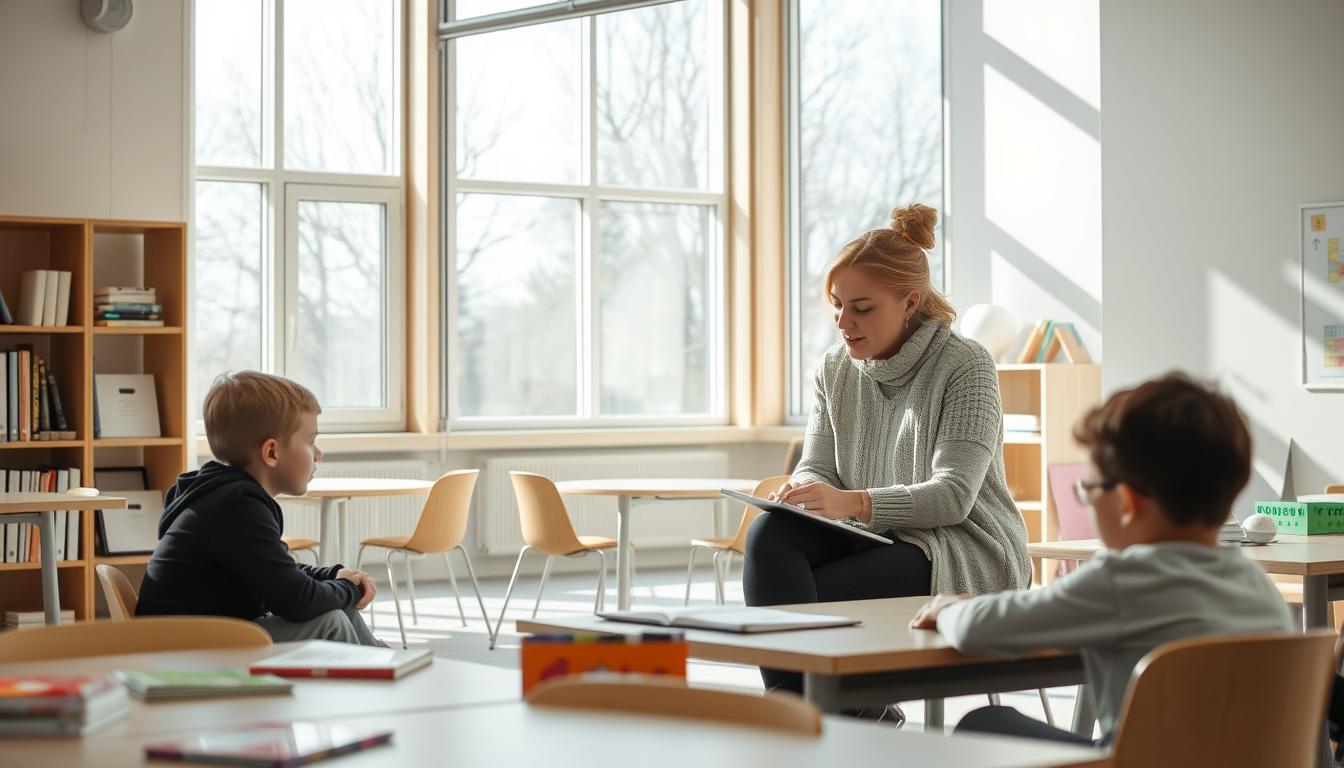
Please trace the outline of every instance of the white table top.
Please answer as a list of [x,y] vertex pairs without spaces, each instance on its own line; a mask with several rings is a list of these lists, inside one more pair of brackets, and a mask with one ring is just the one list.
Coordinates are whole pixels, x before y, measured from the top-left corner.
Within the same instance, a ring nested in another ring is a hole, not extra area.
[[46,493],[32,492],[10,493],[0,493],[0,514],[19,514],[48,511],[125,509],[127,504],[125,498],[116,496],[83,496],[64,493]]
[[[981,736],[943,736],[919,733],[838,717],[826,717],[820,737],[795,736],[772,730],[747,728],[694,720],[578,711],[513,703],[401,714],[342,718],[348,725],[393,731],[390,744],[346,755],[332,762],[342,768],[407,768],[414,766],[637,766],[644,768],[693,768],[697,766],[861,766],[882,762],[913,766],[977,766],[981,768],[1054,768],[1103,766],[1101,751],[1024,739]],[[103,768],[144,767],[143,746],[192,734],[185,729],[176,734],[147,737],[96,735],[82,739],[2,742],[0,763],[27,768],[93,764]]]
[[604,478],[600,479],[562,481],[556,483],[559,493],[569,495],[591,495],[684,498],[719,498],[721,488],[749,493],[755,489],[761,480],[737,478]]
[[422,480],[367,478],[315,478],[310,481],[306,494],[299,496],[282,496],[282,498],[316,499],[408,495],[427,495],[432,487],[434,482]]
[[[1268,573],[1287,575],[1315,576],[1344,574],[1344,535],[1317,535],[1313,536],[1280,534],[1274,542],[1266,545],[1240,547],[1244,555],[1258,564]],[[1081,540],[1029,543],[1027,549],[1029,556],[1055,559],[1086,560],[1106,548],[1098,538]]]

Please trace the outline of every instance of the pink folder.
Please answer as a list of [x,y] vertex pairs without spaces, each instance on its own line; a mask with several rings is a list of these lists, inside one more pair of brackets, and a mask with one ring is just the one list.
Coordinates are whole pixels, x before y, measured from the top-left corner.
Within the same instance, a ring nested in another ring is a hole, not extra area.
[[[1085,476],[1088,467],[1086,463],[1049,464],[1048,473],[1050,488],[1055,507],[1061,540],[1072,540],[1096,538],[1098,534],[1095,529],[1089,508],[1078,501],[1073,490],[1074,483]],[[1056,575],[1061,576],[1071,572],[1077,567],[1077,561],[1057,561]]]

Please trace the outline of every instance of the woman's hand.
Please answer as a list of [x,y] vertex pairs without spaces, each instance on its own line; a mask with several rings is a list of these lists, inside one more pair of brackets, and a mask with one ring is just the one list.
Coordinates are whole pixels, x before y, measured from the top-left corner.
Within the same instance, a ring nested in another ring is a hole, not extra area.
[[814,481],[797,484],[788,481],[775,493],[771,495],[771,499],[791,504],[832,519],[854,518],[864,523],[871,522],[871,500],[866,490],[851,491],[838,489],[826,483]]
[[971,596],[965,593],[959,594],[950,594],[944,593],[936,596],[929,602],[922,606],[911,621],[910,626],[917,629],[936,629],[938,615],[947,607],[967,599]]

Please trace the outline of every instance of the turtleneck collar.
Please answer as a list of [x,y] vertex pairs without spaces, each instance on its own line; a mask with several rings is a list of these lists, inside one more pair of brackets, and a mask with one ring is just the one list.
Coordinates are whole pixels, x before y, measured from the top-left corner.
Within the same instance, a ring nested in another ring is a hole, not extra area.
[[898,387],[906,385],[913,379],[930,349],[940,348],[945,342],[950,331],[941,321],[933,319],[925,319],[915,331],[902,345],[897,353],[889,358],[883,359],[875,358],[859,360],[851,358],[852,364],[864,375],[881,385]]

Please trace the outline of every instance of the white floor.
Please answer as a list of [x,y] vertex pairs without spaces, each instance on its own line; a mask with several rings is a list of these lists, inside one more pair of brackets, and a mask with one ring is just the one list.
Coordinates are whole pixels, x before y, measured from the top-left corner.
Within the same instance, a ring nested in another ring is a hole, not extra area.
[[[518,668],[518,636],[512,632],[513,620],[530,615],[536,594],[537,577],[521,578],[509,605],[509,614],[494,652],[488,649],[488,631],[469,581],[457,568],[467,626],[463,627],[448,581],[417,584],[416,605],[419,623],[413,623],[405,583],[398,585],[409,645],[429,645],[438,656],[474,663]],[[596,585],[593,575],[552,575],[540,607],[539,616],[592,611]],[[647,570],[638,572],[632,596],[634,606],[681,606],[684,595],[685,570]],[[688,678],[694,683],[761,689],[761,681],[755,667],[692,660],[688,666]],[[370,569],[379,585],[374,621],[375,634],[393,646],[400,642],[391,592],[381,569]],[[1049,689],[1049,698],[1056,723],[1067,728],[1072,716],[1075,688]],[[480,584],[491,623],[497,622],[507,584],[507,579],[483,579]],[[1004,694],[1001,702],[1034,717],[1045,719],[1037,691]],[[950,728],[967,712],[988,703],[985,696],[950,698],[945,705],[945,720]],[[692,604],[713,605],[713,583],[707,568],[701,569],[692,592]],[[923,702],[903,702],[909,727],[922,728]],[[742,604],[741,581],[729,581],[725,596],[730,603]],[[614,581],[609,577],[607,604],[615,606]]]

